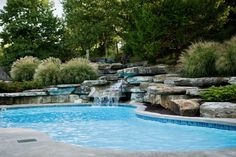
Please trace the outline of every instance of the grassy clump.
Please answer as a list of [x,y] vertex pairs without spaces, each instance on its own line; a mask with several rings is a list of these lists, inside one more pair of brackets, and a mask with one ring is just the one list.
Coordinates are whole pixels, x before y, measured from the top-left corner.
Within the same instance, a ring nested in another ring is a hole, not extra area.
[[41,84],[46,86],[49,85],[54,85],[58,84],[58,76],[60,73],[60,69],[61,63],[60,59],[51,57],[42,61],[42,62],[35,71],[34,78],[35,81]]
[[216,69],[215,64],[217,57],[215,53],[217,50],[218,44],[214,42],[197,42],[199,43],[192,44],[188,49],[183,52],[179,60],[181,69],[183,76],[188,77],[198,77],[211,76],[216,74]]
[[232,40],[226,41],[222,44],[214,42],[200,42],[192,44],[191,46],[182,53],[179,62],[180,62],[180,66],[182,73],[183,76],[188,77],[199,77],[220,76],[232,76],[236,75],[236,36],[231,39]]
[[59,77],[60,83],[68,84],[72,84],[81,83],[85,80],[90,80],[95,79],[97,78],[97,74],[95,69],[88,61],[88,60],[80,58],[75,58],[69,61],[64,64],[62,64],[60,71],[60,75]]
[[233,102],[231,101],[236,101],[236,83],[235,85],[231,85],[219,87],[214,87],[214,86],[209,88],[205,91],[201,92],[201,96],[205,101],[222,102],[228,101]]
[[219,75],[226,76],[235,76],[236,74],[236,36],[230,40],[223,43],[221,51],[223,53],[219,53],[218,56],[218,60],[216,62],[216,67],[219,74]]
[[13,80],[16,81],[31,81],[33,78],[35,71],[35,70],[38,66],[40,64],[40,60],[39,60],[36,58],[31,56],[27,56],[23,58],[21,58],[19,59],[14,62],[11,68],[10,74]]

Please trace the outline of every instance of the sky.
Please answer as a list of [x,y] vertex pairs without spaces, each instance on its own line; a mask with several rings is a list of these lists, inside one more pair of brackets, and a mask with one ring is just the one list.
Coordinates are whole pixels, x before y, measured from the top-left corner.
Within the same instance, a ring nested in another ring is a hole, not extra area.
[[[52,0],[54,3],[54,7],[55,9],[54,14],[60,17],[62,16],[63,12],[63,8],[61,3],[59,2],[62,0]],[[5,5],[7,0],[0,0],[0,9],[2,9],[4,5]]]

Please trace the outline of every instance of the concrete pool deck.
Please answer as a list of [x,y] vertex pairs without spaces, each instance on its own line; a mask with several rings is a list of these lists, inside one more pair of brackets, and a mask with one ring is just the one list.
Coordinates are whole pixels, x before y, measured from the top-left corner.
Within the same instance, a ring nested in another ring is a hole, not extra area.
[[[120,151],[101,149],[86,148],[55,141],[50,138],[45,134],[38,131],[33,130],[29,129],[11,128],[4,129],[0,129],[0,157],[236,157],[236,149],[230,149],[210,151],[183,152],[138,152]],[[37,141],[22,143],[18,143],[17,140],[23,140],[26,139],[36,139]]]
[[[82,147],[61,142],[56,141],[50,138],[48,135],[38,131],[30,129],[12,128],[0,128],[0,157],[236,157],[236,148],[229,149],[213,150],[200,151],[186,152],[148,152],[136,151],[138,152],[116,150],[106,149],[99,149]],[[191,118],[187,117],[175,116],[162,115],[148,112],[144,111],[145,108],[141,105],[133,105],[138,107],[136,111],[139,114],[154,117],[172,118],[176,119],[196,121],[203,121],[227,124],[236,125],[236,119],[223,119]],[[7,108],[24,107],[28,107],[32,105],[13,105],[9,106],[3,106]],[[49,104],[45,105],[34,105],[32,106],[43,106],[66,105],[64,104]],[[28,139],[33,139],[37,141],[27,141]],[[27,140],[24,142],[22,144],[19,140]],[[65,104],[68,105],[76,105],[74,104]]]

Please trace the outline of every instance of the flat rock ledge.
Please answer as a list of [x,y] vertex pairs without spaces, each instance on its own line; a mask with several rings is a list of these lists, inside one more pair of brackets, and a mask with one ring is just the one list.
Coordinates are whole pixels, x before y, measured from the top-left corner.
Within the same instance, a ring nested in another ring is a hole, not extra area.
[[229,84],[229,82],[230,78],[224,77],[212,77],[196,78],[187,78],[173,77],[169,77],[163,82],[168,85],[181,86],[185,86],[202,87],[209,87],[215,85],[225,85]]
[[80,85],[83,86],[89,86],[87,87],[96,86],[100,86],[107,85],[110,83],[106,80],[86,80]]
[[236,118],[236,103],[224,102],[205,102],[207,103],[203,103],[200,107],[200,113],[202,117],[217,118]]
[[127,80],[126,80],[129,84],[134,85],[138,85],[143,82],[153,82],[153,77],[151,76],[136,76],[132,77],[127,78]]
[[136,67],[128,68],[120,70],[117,71],[118,76],[121,77],[125,77],[140,76],[144,75],[149,76],[153,76],[159,74],[166,74],[168,70],[167,71],[167,66],[165,65],[156,65],[158,66],[144,67]]
[[98,79],[100,80],[113,81],[118,81],[119,79],[117,75],[111,74],[109,75],[102,76]]
[[165,84],[158,84],[154,86],[150,86],[147,88],[147,92],[149,93],[161,95],[177,95],[186,94],[186,91],[191,89],[195,89],[195,87],[188,87],[174,86],[174,87],[163,85]]
[[45,96],[48,94],[45,92],[20,92],[18,93],[0,93],[0,98],[13,97],[30,97],[41,96]]

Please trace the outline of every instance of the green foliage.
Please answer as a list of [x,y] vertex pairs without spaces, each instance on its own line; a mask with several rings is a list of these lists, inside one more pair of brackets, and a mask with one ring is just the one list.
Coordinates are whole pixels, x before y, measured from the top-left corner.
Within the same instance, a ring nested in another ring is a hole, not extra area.
[[192,44],[188,49],[184,51],[180,57],[179,63],[180,61],[180,67],[182,71],[183,76],[190,77],[201,77],[212,76],[216,75],[216,67],[215,63],[217,59],[217,57],[216,52],[218,48],[219,47],[217,43],[213,42],[197,42],[199,43]]
[[190,77],[198,77],[219,76],[232,76],[236,75],[236,36],[231,39],[231,40],[227,41],[222,44],[214,42],[200,42],[193,44],[181,54],[179,61],[180,62],[180,66],[183,76]]
[[73,50],[78,51],[82,51],[81,55],[84,55],[86,50],[90,50],[91,54],[96,52],[102,56],[107,52],[109,47],[113,44],[114,36],[119,32],[118,25],[119,21],[118,18],[118,14],[119,10],[116,8],[119,6],[119,2],[116,0],[79,0],[81,1],[75,0],[64,0],[64,8],[67,25],[67,42]]
[[126,41],[126,50],[130,50],[133,54],[145,59],[152,60],[170,55],[174,53],[178,56],[183,49],[187,47],[190,43],[200,39],[208,39],[213,35],[224,29],[223,27],[228,20],[228,17],[230,9],[226,4],[224,0],[216,0],[212,1],[200,0],[164,0],[160,1],[152,0],[147,1],[139,0],[128,0],[127,10],[131,10],[129,16],[130,25],[127,29],[127,33],[124,40]]
[[27,56],[23,58],[21,58],[19,59],[14,62],[11,68],[10,74],[13,80],[18,81],[28,81],[32,80],[36,69],[40,63],[40,61],[36,58],[31,56]]
[[[63,52],[60,44],[60,40],[62,36],[64,30],[62,22],[58,18],[53,15],[53,10],[48,0],[7,0],[7,3],[3,10],[0,10],[0,24],[3,29],[0,35],[1,40],[2,38],[1,44],[4,54],[4,59],[2,64],[9,66],[13,62],[17,59],[26,56],[34,56],[40,58],[40,59],[49,57],[50,56],[60,56]],[[57,52],[62,51],[59,53]]]
[[60,75],[59,74],[60,82],[60,83],[69,84],[74,84],[81,83],[85,80],[92,80],[97,78],[97,74],[95,70],[92,65],[90,65],[88,61],[86,59],[78,58],[74,58],[61,66]]
[[0,92],[5,92],[3,93],[8,92],[10,93],[15,92],[21,92],[25,90],[36,89],[43,88],[43,87],[40,83],[33,81],[26,81],[22,82],[10,82],[8,83],[4,82],[0,82]]
[[60,75],[60,69],[61,63],[60,59],[51,57],[42,61],[42,62],[35,71],[34,78],[35,81],[41,84],[46,86],[47,85],[54,85],[58,83],[58,75]]
[[222,47],[220,55],[219,53],[218,56],[218,60],[216,62],[216,67],[219,74],[225,76],[235,76],[236,74],[236,36],[235,36],[230,40],[225,42]]
[[229,86],[215,87],[211,87],[205,91],[201,92],[201,97],[206,101],[220,102],[231,101],[235,101],[236,99],[236,85],[227,85]]

